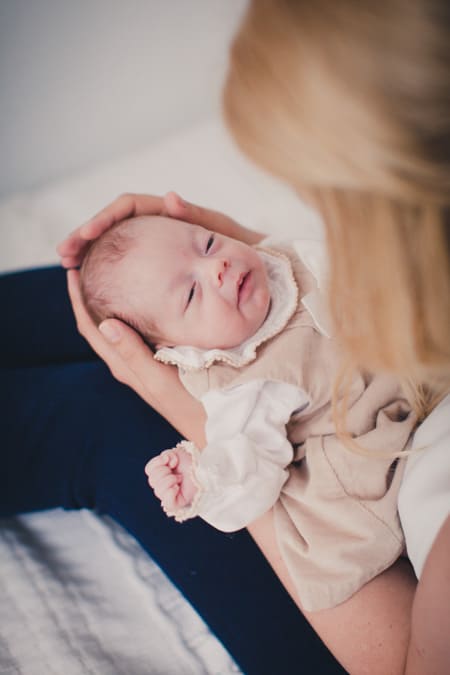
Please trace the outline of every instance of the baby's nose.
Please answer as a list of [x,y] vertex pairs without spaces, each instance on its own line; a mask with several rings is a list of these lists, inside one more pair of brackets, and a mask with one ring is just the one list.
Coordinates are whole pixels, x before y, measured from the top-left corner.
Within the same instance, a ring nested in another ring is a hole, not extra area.
[[227,259],[220,258],[212,260],[212,271],[213,281],[218,284],[219,288],[223,285],[224,278],[226,271],[230,266],[230,262]]

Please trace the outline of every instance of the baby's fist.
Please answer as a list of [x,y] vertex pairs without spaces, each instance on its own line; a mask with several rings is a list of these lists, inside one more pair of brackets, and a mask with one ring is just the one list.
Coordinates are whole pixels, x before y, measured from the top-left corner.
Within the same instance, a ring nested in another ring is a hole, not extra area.
[[155,493],[156,497],[160,499],[163,510],[169,514],[174,514],[177,510],[185,508],[191,504],[197,490],[191,475],[192,458],[190,454],[182,448],[177,447],[173,449],[164,451],[146,464],[145,471],[148,477],[148,483]]

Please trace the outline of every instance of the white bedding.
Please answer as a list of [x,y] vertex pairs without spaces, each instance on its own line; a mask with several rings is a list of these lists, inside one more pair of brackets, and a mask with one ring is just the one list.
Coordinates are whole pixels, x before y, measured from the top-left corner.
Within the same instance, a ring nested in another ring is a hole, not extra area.
[[196,613],[133,539],[109,519],[101,518],[87,511],[73,512],[55,510],[16,518],[0,526],[0,673],[11,675],[134,675],[155,674],[168,675],[231,674],[239,671],[221,645],[212,635]]
[[[148,675],[226,674],[238,671],[229,656],[187,603],[130,536],[109,520],[84,511],[77,513],[58,510],[19,517],[3,523],[0,528],[0,673],[4,675]],[[314,215],[302,205],[291,191],[256,170],[237,154],[218,120],[211,120],[112,163],[27,193],[15,194],[0,202],[0,271],[56,262],[55,247],[64,235],[123,191],[162,193],[174,188],[188,199],[226,212],[248,226],[270,233],[316,237],[321,228]]]

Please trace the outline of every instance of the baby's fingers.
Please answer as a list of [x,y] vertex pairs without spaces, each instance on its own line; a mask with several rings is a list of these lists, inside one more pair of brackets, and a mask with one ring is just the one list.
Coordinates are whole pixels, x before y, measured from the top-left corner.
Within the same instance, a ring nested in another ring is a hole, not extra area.
[[159,455],[151,459],[146,465],[144,470],[148,477],[156,468],[163,466],[166,466],[167,464],[166,460],[162,454]]
[[151,459],[146,465],[144,470],[147,475],[156,468],[162,466],[167,466],[171,469],[175,468],[178,463],[178,458],[175,452],[168,450],[164,451],[157,456]]
[[161,501],[161,505],[163,510],[167,515],[172,514],[176,509],[178,505],[177,502],[180,491],[178,485],[173,487],[168,490],[165,496]]
[[177,453],[171,450],[167,450],[162,453],[162,455],[166,463],[172,470],[174,469],[178,466],[179,460]]
[[154,492],[157,497],[163,502],[169,490],[175,488],[177,492],[180,490],[179,477],[173,474],[168,474],[170,475],[164,477],[157,481],[153,487]]
[[170,468],[165,465],[159,465],[161,466],[152,467],[151,471],[147,474],[148,478],[147,479],[149,484],[153,489],[165,479],[170,476],[174,475],[170,469]]

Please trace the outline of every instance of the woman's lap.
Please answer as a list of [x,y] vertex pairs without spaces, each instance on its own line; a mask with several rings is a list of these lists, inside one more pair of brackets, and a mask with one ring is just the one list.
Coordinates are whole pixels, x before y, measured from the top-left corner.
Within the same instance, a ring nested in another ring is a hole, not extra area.
[[[44,299],[31,294],[35,307],[49,331],[54,330],[69,339],[66,347],[55,346],[55,355],[48,354],[48,345],[56,336],[46,338],[44,329],[33,345],[33,367],[26,355],[26,342],[14,347],[14,360],[1,372],[0,401],[5,422],[0,442],[4,455],[1,475],[2,515],[59,506],[66,508],[94,508],[111,516],[132,533],[192,603],[247,673],[308,672],[313,668],[322,673],[341,672],[279,583],[246,531],[231,535],[219,533],[197,518],[180,526],[166,517],[148,487],[143,469],[147,460],[178,440],[178,434],[130,390],[115,381],[101,362],[93,360],[92,354],[71,334],[75,329],[63,296],[38,312]],[[19,278],[22,290],[35,279],[34,272]],[[9,279],[8,284],[8,302],[12,302],[15,284]],[[25,293],[21,298],[23,313],[28,312]],[[49,306],[59,314],[49,318]],[[10,340],[14,337],[14,326],[9,325]],[[69,362],[62,363],[65,352]]]
[[0,366],[34,366],[92,360],[97,358],[87,343],[77,332],[74,317],[68,298],[65,271],[57,266],[21,272],[0,275],[0,305],[2,313],[2,330],[0,334]]

